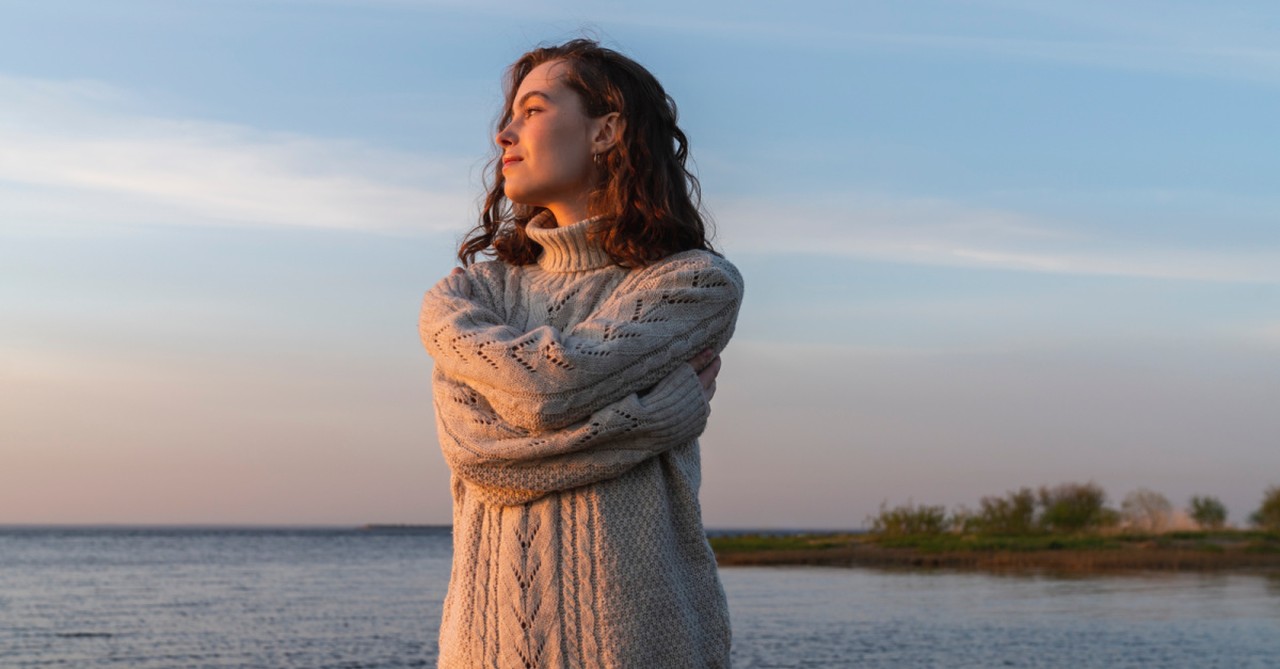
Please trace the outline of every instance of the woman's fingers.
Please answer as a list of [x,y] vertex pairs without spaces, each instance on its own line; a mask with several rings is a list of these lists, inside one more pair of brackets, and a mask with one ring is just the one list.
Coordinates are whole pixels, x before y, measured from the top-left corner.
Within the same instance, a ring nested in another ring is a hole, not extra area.
[[706,349],[696,355],[688,361],[693,367],[695,371],[700,372],[706,368],[712,361],[718,357],[714,350],[710,349]]
[[451,271],[450,275],[455,275],[464,273],[465,271],[463,268],[459,267],[454,267]]
[[709,402],[715,393],[716,387],[715,381],[721,366],[721,360],[718,354],[712,349],[708,349],[699,353],[687,362],[697,373],[699,381],[702,386],[705,397]]
[[705,387],[714,381],[721,367],[721,358],[717,355],[697,374]]
[[715,393],[716,387],[716,379],[721,367],[721,359],[717,354],[698,374],[699,380],[703,388],[704,394],[708,401],[712,398]]

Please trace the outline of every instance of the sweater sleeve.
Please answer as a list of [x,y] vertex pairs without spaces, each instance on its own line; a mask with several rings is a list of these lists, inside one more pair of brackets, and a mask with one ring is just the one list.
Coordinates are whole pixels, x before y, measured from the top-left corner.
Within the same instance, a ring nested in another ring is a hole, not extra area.
[[434,381],[438,426],[443,453],[454,474],[481,492],[492,503],[511,505],[530,502],[548,493],[615,478],[640,463],[675,446],[693,441],[703,431],[710,410],[697,375],[691,367],[683,364],[644,394],[631,394],[599,410],[581,422],[556,431],[534,433],[507,425],[479,394],[437,368]]
[[655,265],[633,273],[586,319],[566,332],[547,326],[523,332],[506,324],[469,274],[449,275],[424,297],[419,333],[437,365],[484,396],[497,414],[510,424],[530,430],[556,429],[578,422],[600,408],[652,386],[703,349],[722,350],[732,333],[743,294],[742,277],[729,261],[701,250],[677,254]]

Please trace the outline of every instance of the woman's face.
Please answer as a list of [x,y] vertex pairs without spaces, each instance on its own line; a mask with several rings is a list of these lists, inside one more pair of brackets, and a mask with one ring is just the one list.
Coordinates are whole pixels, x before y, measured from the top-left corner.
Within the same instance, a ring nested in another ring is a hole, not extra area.
[[592,187],[593,157],[599,146],[601,120],[586,117],[580,96],[561,82],[568,65],[561,61],[551,61],[534,67],[520,84],[514,98],[511,122],[496,135],[495,140],[503,150],[502,169],[505,197],[518,204],[549,208],[562,226],[585,217],[587,197]]

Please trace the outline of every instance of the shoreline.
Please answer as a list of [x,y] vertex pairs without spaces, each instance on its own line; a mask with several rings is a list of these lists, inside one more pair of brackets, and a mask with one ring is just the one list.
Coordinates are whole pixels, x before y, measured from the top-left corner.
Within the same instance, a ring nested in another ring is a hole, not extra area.
[[1148,536],[1009,537],[996,541],[974,537],[912,537],[888,539],[869,535],[808,535],[801,537],[751,536],[711,540],[719,566],[810,566],[927,569],[947,568],[992,571],[1042,571],[1078,574],[1147,571],[1280,571],[1280,536],[1262,533],[1215,532]]

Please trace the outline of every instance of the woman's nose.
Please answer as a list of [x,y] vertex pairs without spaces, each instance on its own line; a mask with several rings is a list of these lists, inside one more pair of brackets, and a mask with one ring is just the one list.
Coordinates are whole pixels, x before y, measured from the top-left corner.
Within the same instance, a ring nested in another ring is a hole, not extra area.
[[509,124],[499,131],[495,137],[495,142],[501,147],[506,148],[514,144],[515,144],[515,135],[511,131],[511,125]]

